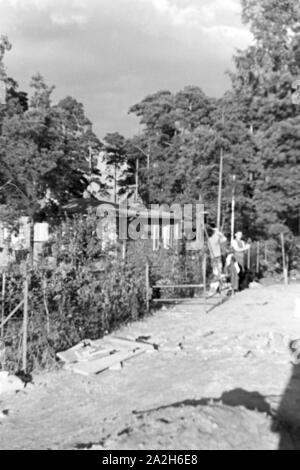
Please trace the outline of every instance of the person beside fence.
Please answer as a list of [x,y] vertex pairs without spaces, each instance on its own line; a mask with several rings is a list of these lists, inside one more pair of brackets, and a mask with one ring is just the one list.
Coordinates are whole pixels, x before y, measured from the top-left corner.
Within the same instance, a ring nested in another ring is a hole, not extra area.
[[217,228],[213,227],[211,236],[209,238],[209,246],[210,252],[212,259],[212,263],[213,273],[218,279],[221,275],[223,270],[222,257],[222,246],[227,240],[226,236],[220,231]]
[[239,281],[239,275],[241,270],[239,265],[237,261],[236,260],[233,248],[231,248],[228,253],[226,257],[225,266],[225,272],[230,280],[230,282],[233,292],[235,292],[239,291],[240,282]]
[[231,245],[233,252],[235,261],[237,262],[240,270],[239,269],[238,278],[239,283],[238,290],[239,290],[243,281],[245,274],[246,269],[245,264],[245,255],[249,248],[250,248],[250,244],[247,243],[242,239],[243,235],[241,231],[237,231],[239,232],[236,232],[234,240],[232,240]]
[[250,247],[250,245],[248,244],[242,239],[243,235],[241,231],[237,231],[239,232],[236,232],[235,237],[231,244],[232,248],[233,248],[236,261],[238,262],[243,272],[244,270],[245,272],[245,254]]

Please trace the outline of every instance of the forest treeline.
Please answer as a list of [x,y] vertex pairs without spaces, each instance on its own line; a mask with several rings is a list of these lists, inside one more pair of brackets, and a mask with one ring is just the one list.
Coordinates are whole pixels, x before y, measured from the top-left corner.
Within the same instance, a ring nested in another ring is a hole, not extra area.
[[82,197],[91,181],[99,181],[99,172],[90,168],[88,155],[106,146],[108,164],[115,168],[127,168],[118,182],[122,192],[135,183],[136,164],[139,160],[139,193],[145,203],[192,203],[200,198],[206,206],[211,221],[216,220],[220,153],[222,148],[224,156],[222,212],[222,225],[225,231],[230,232],[230,203],[234,177],[236,182],[236,226],[253,238],[273,238],[284,232],[289,239],[299,236],[300,224],[300,164],[300,105],[293,99],[295,82],[300,76],[300,0],[242,0],[242,20],[252,31],[253,43],[245,50],[237,50],[234,57],[234,68],[229,73],[232,87],[219,99],[209,97],[197,86],[187,86],[176,94],[166,90],[157,91],[131,107],[128,111],[139,118],[141,133],[128,139],[116,132],[101,138],[97,137],[81,103],[69,96],[54,105],[51,98],[53,87],[48,86],[40,74],[32,77],[30,94],[20,91],[17,82],[5,71],[5,56],[11,46],[7,38],[3,36],[0,43],[0,77],[6,86],[6,101],[0,105],[0,202],[6,215],[26,212],[33,216],[41,211],[55,213],[61,205],[75,197]]

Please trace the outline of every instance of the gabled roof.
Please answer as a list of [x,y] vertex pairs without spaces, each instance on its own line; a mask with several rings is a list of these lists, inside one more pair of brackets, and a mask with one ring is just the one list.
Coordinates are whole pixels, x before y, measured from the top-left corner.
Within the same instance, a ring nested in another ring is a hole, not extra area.
[[70,214],[75,214],[86,213],[90,209],[101,207],[101,205],[108,204],[114,206],[117,214],[124,217],[139,217],[143,219],[153,219],[151,220],[161,219],[179,221],[181,220],[181,217],[177,216],[174,212],[170,211],[149,209],[139,202],[126,206],[125,205],[123,210],[122,205],[116,204],[109,199],[104,199],[100,200],[96,199],[74,199],[69,203],[62,206],[62,211],[66,212]]

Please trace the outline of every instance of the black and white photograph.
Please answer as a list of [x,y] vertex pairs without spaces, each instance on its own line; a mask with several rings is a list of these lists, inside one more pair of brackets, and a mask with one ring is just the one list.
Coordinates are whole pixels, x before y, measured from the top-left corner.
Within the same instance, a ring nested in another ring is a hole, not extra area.
[[143,465],[203,466],[200,450],[300,450],[300,0],[0,0],[0,451],[78,451],[74,455],[94,456],[97,465],[133,468]]

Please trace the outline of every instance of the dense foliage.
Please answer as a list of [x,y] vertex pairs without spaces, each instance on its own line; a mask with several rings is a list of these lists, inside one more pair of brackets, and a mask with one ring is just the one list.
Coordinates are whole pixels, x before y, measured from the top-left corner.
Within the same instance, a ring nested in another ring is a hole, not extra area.
[[[299,150],[300,144],[299,123],[300,105],[292,103],[293,84],[300,74],[300,0],[242,0],[242,18],[253,34],[253,43],[244,51],[239,50],[234,57],[235,68],[230,72],[232,86],[221,99],[210,98],[197,86],[187,86],[176,94],[164,89],[148,96],[128,110],[139,118],[142,132],[128,140],[116,132],[107,135],[102,142],[106,148],[107,161],[122,193],[135,184],[138,159],[139,193],[146,203],[192,202],[201,199],[208,209],[211,220],[215,220],[216,214],[220,153],[222,148],[224,152],[223,197],[223,228],[229,232],[230,218],[230,200],[234,174],[237,182],[237,228],[242,228],[249,236],[262,238],[277,237],[280,232],[299,236]],[[3,63],[4,54],[12,47],[3,36],[0,43],[0,78],[7,84],[7,101],[5,106],[0,106],[0,159],[1,163],[0,182],[6,189],[0,193],[2,202],[33,212],[39,209],[42,200],[44,206],[58,204],[74,196],[81,197],[91,178],[87,158],[91,147],[98,148],[100,144],[80,103],[69,97],[54,105],[50,102],[53,88],[47,85],[40,75],[33,77],[31,97],[18,90],[17,82],[7,76]],[[119,168],[126,168],[121,178]]]
[[0,79],[6,88],[6,101],[0,104],[0,203],[13,213],[14,217],[22,213],[28,215],[33,218],[41,212],[51,213],[61,205],[74,197],[82,197],[89,184],[97,176],[97,172],[91,173],[89,165],[89,152],[100,148],[100,142],[93,132],[91,123],[85,115],[83,105],[70,97],[65,98],[57,104],[52,104],[51,97],[54,87],[48,87],[40,73],[34,76],[30,84],[32,92],[28,97],[26,93],[18,92],[18,84],[7,76],[4,68],[2,59],[5,51],[9,48],[7,39],[3,37],[0,41],[0,65]]
[[123,185],[132,185],[135,181],[136,160],[140,160],[139,189],[144,201],[153,203],[192,202],[201,198],[208,209],[210,220],[215,221],[216,214],[220,153],[221,147],[224,153],[223,194],[223,226],[228,233],[230,226],[230,200],[234,174],[236,178],[237,204],[236,208],[237,226],[253,238],[277,238],[281,232],[295,236],[299,235],[300,173],[299,157],[300,139],[300,105],[293,102],[293,84],[300,75],[300,0],[242,0],[242,18],[253,34],[253,43],[244,51],[239,50],[234,57],[235,68],[229,73],[232,86],[220,100],[207,97],[198,86],[187,86],[176,94],[164,89],[148,96],[139,103],[131,107],[130,112],[139,118],[142,132],[127,141],[127,159],[129,170],[123,179]]
[[[123,194],[138,181],[140,195],[145,203],[190,203],[201,200],[207,206],[209,223],[216,220],[220,155],[224,154],[222,206],[222,226],[227,235],[230,231],[230,206],[233,181],[236,181],[236,227],[252,238],[269,241],[271,270],[276,272],[281,254],[280,234],[284,232],[289,268],[295,268],[299,251],[300,221],[300,105],[293,100],[293,84],[300,76],[300,0],[242,0],[242,16],[253,35],[253,42],[246,50],[237,52],[234,58],[235,68],[230,72],[231,86],[221,99],[210,98],[197,86],[187,86],[177,93],[162,90],[152,94],[130,108],[130,112],[139,118],[141,133],[128,139],[116,132],[107,135],[101,144],[96,136],[81,104],[70,96],[55,104],[51,100],[53,87],[49,87],[39,74],[32,78],[30,96],[20,90],[15,80],[7,75],[3,59],[11,47],[7,38],[0,37],[0,81],[5,83],[6,91],[5,103],[0,103],[0,198],[1,210],[15,218],[22,213],[32,217],[54,215],[62,205],[75,197],[82,198],[91,182],[100,175],[88,164],[91,151],[106,148],[106,164],[111,167],[115,197],[118,187]],[[125,322],[132,321],[145,313],[145,262],[151,266],[151,282],[201,282],[201,268],[198,257],[175,252],[154,253],[137,243],[129,248],[125,263],[116,248],[103,254],[95,233],[95,219],[91,214],[86,217],[63,222],[57,227],[56,240],[52,247],[52,263],[33,268],[30,278],[29,360],[31,367],[44,366],[54,361],[55,353],[72,345],[84,338],[96,338]],[[15,368],[20,358],[21,336],[21,314],[5,328],[8,341],[8,364]],[[17,266],[8,276],[5,312],[10,310],[21,300],[23,277]],[[168,296],[177,294],[170,290]]]
[[[29,367],[34,369],[54,365],[56,352],[69,348],[84,339],[96,339],[124,324],[138,319],[146,314],[146,285],[145,266],[147,261],[150,266],[150,281],[151,285],[163,279],[165,283],[188,282],[194,279],[201,280],[200,259],[193,256],[188,260],[182,252],[170,251],[166,256],[164,251],[154,252],[142,242],[137,242],[127,247],[128,255],[124,261],[121,251],[112,246],[103,252],[95,228],[97,221],[94,214],[65,221],[56,233],[44,262],[30,270],[28,355]],[[5,335],[7,351],[7,366],[15,370],[20,366],[21,358],[22,324],[23,314],[21,310],[5,328]],[[23,293],[24,271],[23,266],[16,265],[7,273],[5,311],[10,312],[22,299]],[[169,290],[165,294],[173,296],[183,293]]]

